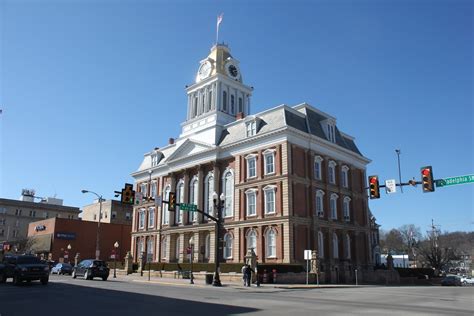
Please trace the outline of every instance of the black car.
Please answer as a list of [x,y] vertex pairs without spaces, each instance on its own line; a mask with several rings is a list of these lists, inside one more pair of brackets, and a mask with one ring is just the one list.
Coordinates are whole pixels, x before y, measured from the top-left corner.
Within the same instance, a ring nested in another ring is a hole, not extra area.
[[86,279],[90,280],[96,277],[102,278],[102,280],[106,281],[109,275],[109,269],[105,261],[98,260],[92,259],[87,259],[82,261],[75,267],[72,272],[72,277],[75,278],[79,276],[83,276],[85,280]]
[[72,275],[72,272],[73,268],[71,264],[67,263],[58,263],[52,268],[51,269],[51,274],[56,274],[60,275],[61,274],[65,274]]
[[12,256],[5,256],[2,263],[0,265],[0,283],[4,283],[8,278],[12,278],[15,285],[19,285],[23,281],[40,280],[43,285],[48,284],[49,278],[49,266],[42,261],[38,257],[29,255],[14,255]]
[[460,286],[462,285],[461,280],[461,278],[455,275],[449,275],[442,279],[441,284],[443,286]]

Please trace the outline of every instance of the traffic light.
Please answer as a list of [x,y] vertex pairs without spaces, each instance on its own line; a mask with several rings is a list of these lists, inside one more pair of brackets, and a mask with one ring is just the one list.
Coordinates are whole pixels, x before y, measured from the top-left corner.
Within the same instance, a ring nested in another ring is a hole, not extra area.
[[431,192],[435,191],[432,168],[431,166],[421,167],[422,189],[424,193]]
[[175,211],[176,209],[176,197],[174,192],[170,192],[169,195],[168,206],[168,210],[171,211]]
[[378,177],[379,176],[370,176],[368,177],[369,183],[370,195],[370,199],[376,199],[380,198],[379,182]]
[[133,185],[131,184],[126,183],[124,189],[122,189],[121,198],[121,202],[127,204],[134,204],[135,192],[133,189]]

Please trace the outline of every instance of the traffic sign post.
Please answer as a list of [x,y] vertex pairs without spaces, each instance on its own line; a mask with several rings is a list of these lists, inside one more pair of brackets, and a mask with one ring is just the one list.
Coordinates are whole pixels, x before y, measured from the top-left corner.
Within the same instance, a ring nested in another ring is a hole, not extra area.
[[307,286],[309,282],[309,262],[311,259],[312,255],[312,251],[310,250],[304,250],[304,258],[307,262],[306,277],[306,282]]
[[470,174],[472,175],[466,175],[441,179],[435,181],[436,185],[436,187],[440,187],[465,184],[472,183],[474,183],[474,174]]

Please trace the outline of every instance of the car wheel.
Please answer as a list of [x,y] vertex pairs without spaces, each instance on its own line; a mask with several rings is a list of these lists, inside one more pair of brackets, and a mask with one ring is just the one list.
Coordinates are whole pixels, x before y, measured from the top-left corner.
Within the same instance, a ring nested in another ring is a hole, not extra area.
[[90,279],[89,272],[87,269],[84,275],[84,279],[89,280]]
[[71,277],[75,279],[77,276],[76,277],[76,273],[74,270],[71,275],[73,276]]
[[13,284],[16,285],[20,285],[21,283],[21,279],[19,277],[15,275],[13,278]]
[[101,278],[103,279],[101,280],[106,281],[108,277],[106,276],[105,276]]
[[6,278],[5,274],[1,273],[3,274],[0,274],[0,283],[5,283],[6,282]]
[[49,278],[42,278],[40,281],[42,285],[47,285],[49,280]]

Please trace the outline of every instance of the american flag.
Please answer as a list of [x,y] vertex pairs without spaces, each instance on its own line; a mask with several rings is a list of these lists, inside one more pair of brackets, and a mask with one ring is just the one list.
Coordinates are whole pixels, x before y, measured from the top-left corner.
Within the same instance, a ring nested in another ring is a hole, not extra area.
[[223,13],[221,13],[217,18],[217,26],[219,26],[223,19]]

